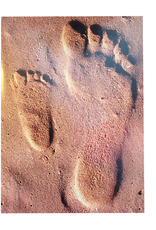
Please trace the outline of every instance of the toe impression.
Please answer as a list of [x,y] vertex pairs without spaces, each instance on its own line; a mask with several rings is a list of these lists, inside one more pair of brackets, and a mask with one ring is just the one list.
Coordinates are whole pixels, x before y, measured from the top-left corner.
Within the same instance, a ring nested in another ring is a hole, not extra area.
[[96,24],[93,25],[92,24],[88,30],[88,34],[89,46],[90,51],[93,53],[97,51],[100,51],[100,48],[103,37],[103,31],[101,26]]
[[85,50],[88,43],[87,34],[87,27],[83,24],[77,20],[72,20],[64,27],[63,32],[62,38],[63,42],[64,49],[66,54],[71,57],[75,57],[75,55],[83,55]]

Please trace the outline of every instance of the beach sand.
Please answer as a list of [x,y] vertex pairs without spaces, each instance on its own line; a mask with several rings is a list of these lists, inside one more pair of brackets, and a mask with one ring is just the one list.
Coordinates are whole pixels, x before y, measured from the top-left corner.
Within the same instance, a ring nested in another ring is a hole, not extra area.
[[2,17],[2,42],[1,97],[1,186],[1,213],[7,213],[144,213],[144,178],[143,105],[143,28],[142,17],[122,17]]

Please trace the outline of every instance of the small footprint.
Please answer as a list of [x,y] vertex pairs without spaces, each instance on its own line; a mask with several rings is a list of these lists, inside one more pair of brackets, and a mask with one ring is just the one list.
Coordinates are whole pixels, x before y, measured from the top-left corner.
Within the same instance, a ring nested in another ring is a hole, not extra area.
[[[136,60],[129,53],[129,47],[125,39],[114,30],[103,29],[100,25],[96,24],[90,26],[84,24],[77,20],[72,20],[64,26],[62,36],[63,45],[67,58],[67,67],[65,71],[66,79],[67,84],[72,95],[76,97],[78,102],[82,104],[88,98],[86,107],[92,108],[92,114],[88,115],[92,128],[84,127],[84,130],[88,128],[87,140],[84,140],[84,149],[79,158],[75,170],[75,176],[74,189],[78,200],[88,208],[94,208],[106,204],[111,204],[120,190],[122,179],[122,147],[125,135],[125,128],[131,113],[134,108],[137,97],[137,82],[134,77]],[[94,120],[99,118],[101,125]],[[99,130],[98,135],[94,130]],[[96,128],[93,127],[96,122]],[[94,115],[96,113],[96,119]]]
[[26,71],[22,69],[19,69],[13,76],[11,80],[11,84],[13,91],[14,98],[17,104],[18,112],[21,123],[22,128],[25,135],[27,139],[33,148],[39,151],[43,150],[47,148],[51,145],[53,138],[53,131],[51,111],[50,105],[49,101],[51,97],[51,93],[50,89],[54,84],[53,80],[46,74],[42,75],[40,71],[33,72],[32,70]]

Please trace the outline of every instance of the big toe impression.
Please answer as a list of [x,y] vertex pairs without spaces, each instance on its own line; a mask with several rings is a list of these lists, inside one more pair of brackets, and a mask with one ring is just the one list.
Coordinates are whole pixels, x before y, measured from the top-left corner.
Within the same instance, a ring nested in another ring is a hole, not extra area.
[[73,57],[79,55],[83,55],[88,42],[87,35],[87,27],[83,24],[77,20],[73,20],[68,23],[68,24],[64,26],[63,33],[62,37],[63,41],[64,48],[67,55],[68,56]]

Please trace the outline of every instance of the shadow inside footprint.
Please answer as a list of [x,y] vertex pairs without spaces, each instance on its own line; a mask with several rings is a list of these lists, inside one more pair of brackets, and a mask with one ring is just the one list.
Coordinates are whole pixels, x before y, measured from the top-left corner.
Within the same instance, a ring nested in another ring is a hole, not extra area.
[[118,40],[119,36],[116,30],[106,30],[107,34],[109,39],[113,41],[114,47],[118,42]]
[[116,162],[117,166],[117,170],[119,170],[117,172],[116,185],[114,189],[113,199],[115,197],[116,197],[117,194],[120,188],[123,177],[123,166],[121,157],[119,157]]
[[50,79],[49,75],[45,74],[43,74],[43,78],[44,80],[52,85],[56,85],[56,83],[51,79]]
[[61,200],[64,206],[67,207],[68,207],[67,201],[66,200],[65,193],[66,192],[62,191],[61,196]]
[[52,123],[52,117],[49,121],[49,143],[51,144],[53,140],[54,134]]
[[91,25],[90,28],[93,34],[101,36],[100,37],[100,42],[99,40],[100,44],[103,38],[103,31],[101,26],[97,24],[93,24],[95,25]]
[[118,73],[124,75],[122,76],[126,76],[130,77],[131,75],[123,69],[121,65],[117,64],[116,65],[116,70],[114,70]]
[[23,77],[25,78],[25,86],[27,83],[26,71],[22,69],[18,69],[20,70],[17,70],[17,73]]
[[138,91],[137,82],[135,78],[132,78],[132,83],[131,87],[133,102],[133,107],[131,107],[135,109],[135,103],[138,95]]
[[127,42],[123,39],[122,39],[119,44],[120,50],[121,48],[121,53],[125,55],[127,55],[129,52],[129,48]]
[[73,20],[69,22],[70,26],[76,31],[81,34],[81,35],[84,39],[84,35],[87,35],[87,27],[83,24],[77,20]]
[[106,67],[110,67],[110,68],[115,66],[115,63],[112,57],[107,57],[107,58],[105,62]]
[[17,70],[17,73],[26,78],[26,71],[22,69],[18,69],[20,70]]
[[130,55],[129,54],[128,59],[131,63],[133,65],[137,64],[136,63],[136,61],[134,57]]

